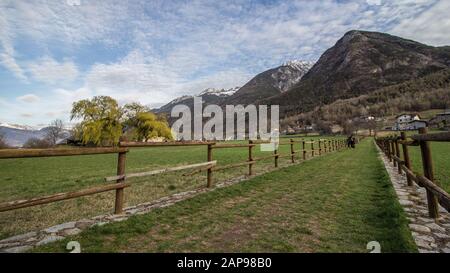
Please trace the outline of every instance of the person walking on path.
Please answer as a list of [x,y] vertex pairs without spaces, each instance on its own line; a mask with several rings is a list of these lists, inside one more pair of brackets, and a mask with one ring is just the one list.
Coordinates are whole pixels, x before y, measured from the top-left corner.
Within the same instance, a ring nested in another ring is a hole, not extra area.
[[350,135],[347,139],[347,148],[351,148],[352,146],[351,142],[352,144],[352,141],[353,135]]

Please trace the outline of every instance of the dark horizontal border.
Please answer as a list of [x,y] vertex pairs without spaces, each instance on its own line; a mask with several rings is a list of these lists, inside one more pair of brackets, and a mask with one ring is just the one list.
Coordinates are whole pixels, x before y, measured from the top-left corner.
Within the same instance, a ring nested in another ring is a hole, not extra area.
[[[91,272],[95,270],[99,272],[229,272],[340,272],[353,272],[386,272],[394,270],[402,270],[398,272],[417,269],[422,265],[427,265],[436,264],[445,265],[448,261],[448,255],[442,254],[334,254],[276,254],[270,253],[216,254],[189,253],[157,254],[132,254],[128,253],[122,254],[68,254],[29,254],[0,254],[3,268],[10,268],[16,271],[34,264],[35,270],[39,266],[47,272]],[[220,265],[224,258],[228,260],[242,258],[256,258],[271,259],[271,267],[253,267],[233,266],[224,268]],[[211,264],[208,270],[204,268],[178,268],[179,262],[185,260],[212,260]],[[212,264],[216,262],[220,263],[218,265]]]

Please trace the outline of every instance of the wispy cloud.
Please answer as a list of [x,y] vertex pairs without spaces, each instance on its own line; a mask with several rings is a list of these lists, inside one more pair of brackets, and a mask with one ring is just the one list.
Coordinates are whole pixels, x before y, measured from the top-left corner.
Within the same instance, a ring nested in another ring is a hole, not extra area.
[[44,56],[36,61],[29,64],[28,69],[29,71],[36,80],[53,85],[57,83],[69,83],[74,81],[78,76],[79,72],[77,66],[71,61],[66,60],[62,62],[58,62],[52,58],[48,56]]
[[[10,82],[1,87],[0,96],[10,106],[0,110],[0,116],[6,116],[14,122],[20,122],[21,104],[15,98],[32,92],[41,98],[29,111],[33,111],[33,123],[48,122],[50,117],[67,118],[73,100],[98,95],[110,95],[124,102],[135,100],[152,105],[164,103],[179,95],[196,93],[208,87],[228,88],[243,84],[256,74],[291,59],[315,60],[346,32],[352,29],[361,29],[390,32],[433,45],[450,44],[449,23],[445,12],[449,9],[449,0],[401,0],[397,1],[375,0],[336,1],[332,0],[316,1],[255,1],[251,0],[209,1],[205,0],[185,1],[140,0],[130,1],[103,1],[85,0],[55,1],[40,0],[32,1],[5,0],[0,3],[0,73],[0,82]],[[39,109],[51,109],[54,114],[46,115]]]
[[17,97],[17,100],[21,102],[31,103],[35,103],[40,101],[40,98],[34,94],[28,94],[21,96]]

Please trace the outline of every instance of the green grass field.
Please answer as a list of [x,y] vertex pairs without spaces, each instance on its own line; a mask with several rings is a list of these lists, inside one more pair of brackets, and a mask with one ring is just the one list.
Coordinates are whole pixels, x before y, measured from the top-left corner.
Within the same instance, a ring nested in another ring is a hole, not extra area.
[[33,250],[39,252],[65,252],[65,244],[71,240],[80,241],[82,252],[368,252],[365,245],[370,241],[380,241],[382,252],[415,252],[416,248],[409,231],[404,213],[398,203],[384,167],[378,158],[376,148],[371,139],[367,139],[354,150],[346,150],[285,168],[256,177],[244,182],[203,194],[168,207],[156,210],[145,215],[134,216],[126,221],[93,228],[63,241],[44,246]]
[[[431,147],[433,163],[434,167],[435,175],[435,179],[443,189],[450,193],[450,142],[429,142]],[[423,170],[421,154],[419,146],[408,146],[413,171],[418,174],[423,174]],[[400,154],[402,159],[404,159],[402,146],[400,144]],[[413,135],[418,134],[417,131],[407,132],[407,135]],[[438,133],[443,131],[430,131],[430,133]],[[386,133],[386,135],[394,135],[394,133]]]
[[[0,202],[37,197],[54,193],[64,192],[82,189],[105,183],[102,178],[116,174],[117,155],[102,155],[40,158],[14,159],[0,159]],[[114,191],[95,195],[33,207],[20,209],[1,213],[0,222],[0,238],[47,227],[61,223],[112,212],[114,205]],[[135,184],[125,190],[125,197],[126,207],[154,200],[171,194],[205,186],[206,182],[205,172],[190,176],[181,176],[182,172],[173,173],[149,177],[130,179]],[[197,163],[206,161],[206,146],[193,146],[187,147],[134,148],[127,155],[126,168],[127,173],[159,169],[163,167]],[[213,158],[221,165],[239,162],[247,160],[248,152],[246,147],[236,149],[222,149],[214,150]],[[213,173],[216,181],[221,181],[239,176],[246,175],[248,167],[241,167]],[[273,159],[256,163],[254,170],[258,173],[269,171],[274,169]],[[254,157],[262,157],[271,153],[261,152],[259,146],[254,148]],[[279,166],[290,164],[290,158],[279,158]],[[290,146],[280,146],[280,153],[288,155]],[[296,144],[295,150],[301,149],[300,144]],[[319,137],[307,137],[307,141]],[[282,142],[290,141],[283,138]]]
[[[450,193],[450,143],[442,142],[430,142],[435,173],[435,179],[440,185],[443,189]],[[421,156],[420,147],[409,147],[410,155],[412,166],[413,171],[420,174],[423,174],[422,160]]]

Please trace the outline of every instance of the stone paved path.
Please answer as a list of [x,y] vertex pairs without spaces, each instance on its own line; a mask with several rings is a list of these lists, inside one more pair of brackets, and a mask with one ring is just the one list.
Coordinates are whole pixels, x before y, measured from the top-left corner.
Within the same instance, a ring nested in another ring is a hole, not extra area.
[[409,226],[418,248],[419,252],[424,253],[450,253],[450,215],[443,207],[439,207],[440,213],[440,218],[436,220],[432,219],[428,215],[427,200],[425,188],[422,188],[415,184],[411,187],[407,185],[406,175],[398,173],[397,167],[394,167],[387,157],[377,146],[381,158],[391,179],[394,188],[398,197],[400,203],[403,207],[410,222]]

